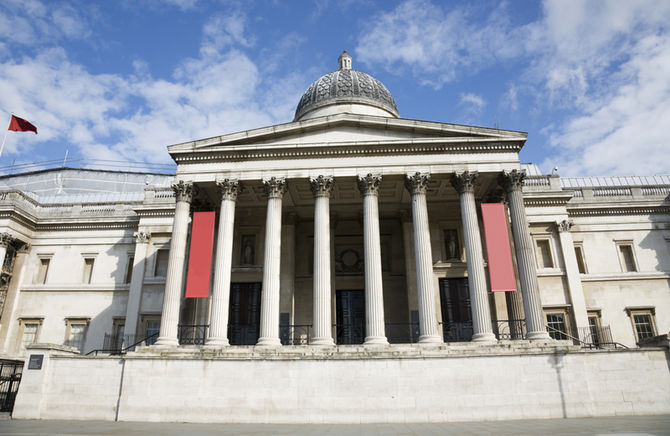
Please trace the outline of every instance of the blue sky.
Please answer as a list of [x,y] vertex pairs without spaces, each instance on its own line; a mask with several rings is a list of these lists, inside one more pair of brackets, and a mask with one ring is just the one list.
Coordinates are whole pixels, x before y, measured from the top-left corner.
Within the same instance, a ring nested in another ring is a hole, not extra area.
[[9,132],[0,167],[64,158],[67,149],[70,157],[170,164],[166,145],[290,121],[303,91],[319,76],[337,68],[337,56],[346,48],[353,57],[353,67],[375,76],[390,89],[404,118],[495,127],[528,132],[529,138],[521,154],[522,161],[538,163],[546,173],[556,164],[561,175],[645,175],[670,172],[668,129],[670,123],[670,1],[594,1],[564,0],[495,2],[331,0],[309,1],[158,0],[80,1],[0,0],[0,117],[9,122],[9,111],[36,124],[40,134]]

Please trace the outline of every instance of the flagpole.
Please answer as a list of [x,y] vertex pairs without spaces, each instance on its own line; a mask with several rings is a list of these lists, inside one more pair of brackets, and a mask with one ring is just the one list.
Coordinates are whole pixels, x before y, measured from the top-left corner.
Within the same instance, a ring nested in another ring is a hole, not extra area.
[[2,155],[2,151],[4,150],[5,143],[7,136],[8,131],[11,124],[12,118],[13,113],[11,114],[10,115],[10,121],[4,135],[2,143],[0,146],[0,156]]

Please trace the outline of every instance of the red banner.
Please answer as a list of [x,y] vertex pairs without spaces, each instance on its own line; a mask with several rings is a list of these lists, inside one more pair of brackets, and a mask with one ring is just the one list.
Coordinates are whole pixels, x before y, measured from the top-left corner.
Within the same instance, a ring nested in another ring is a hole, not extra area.
[[488,267],[492,291],[516,291],[516,284],[511,254],[506,214],[503,203],[483,203],[481,206],[487,252],[488,256]]
[[212,260],[213,242],[215,219],[215,212],[194,212],[193,217],[190,248],[187,275],[186,291],[185,298],[206,298],[209,294],[210,277]]

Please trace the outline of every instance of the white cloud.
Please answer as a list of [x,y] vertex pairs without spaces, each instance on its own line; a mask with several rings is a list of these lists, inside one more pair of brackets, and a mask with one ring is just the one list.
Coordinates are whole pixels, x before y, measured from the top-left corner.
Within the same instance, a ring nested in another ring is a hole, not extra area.
[[[70,145],[71,156],[76,146],[82,156],[89,158],[153,162],[169,162],[170,158],[166,151],[167,145],[197,138],[204,138],[240,130],[289,121],[305,80],[301,74],[289,71],[265,83],[261,79],[258,67],[246,54],[236,47],[244,47],[251,39],[243,27],[235,26],[241,16],[235,15],[229,20],[222,16],[215,19],[223,23],[223,36],[208,28],[214,21],[209,21],[203,30],[204,35],[199,57],[182,61],[169,80],[151,78],[148,63],[140,59],[133,60],[134,74],[94,74],[70,59],[62,48],[55,47],[37,50],[37,56],[0,61],[0,107],[9,108],[38,125],[39,135],[28,139],[16,134],[7,143],[6,152],[21,158],[39,149],[41,142],[59,142]],[[229,40],[215,40],[220,36]]]
[[481,110],[486,104],[485,100],[480,96],[473,93],[460,93],[460,102],[470,106],[477,110]]
[[475,12],[465,8],[452,8],[447,11],[440,7],[426,0],[407,0],[390,12],[383,12],[372,20],[373,24],[360,35],[355,52],[363,64],[383,64],[387,70],[396,72],[408,67],[421,82],[437,88],[454,79],[464,71],[473,72],[497,60],[508,59],[518,54],[520,46],[516,40],[516,34],[509,31],[511,26],[504,3],[488,13],[475,24],[473,16]]
[[[513,26],[504,3],[490,12],[476,13],[471,6],[442,7],[425,0],[407,0],[389,12],[381,12],[360,36],[356,52],[364,62],[383,66],[387,70],[399,72],[409,71],[422,83],[437,87],[463,76],[510,61],[516,63],[521,72],[519,80],[511,83],[499,103],[516,111],[522,99],[534,114],[557,115],[545,132],[551,139],[546,166],[560,162],[563,173],[601,174],[608,173],[651,173],[668,171],[667,155],[668,145],[664,131],[669,121],[670,93],[667,89],[670,72],[665,66],[670,60],[668,25],[670,21],[670,2],[643,0],[628,2],[613,0],[544,0],[542,7],[542,15],[533,22]],[[460,97],[462,102],[476,103],[465,94]]]
[[0,15],[0,39],[7,42],[33,45],[46,42],[51,44],[54,40],[69,39],[83,39],[91,35],[90,21],[96,17],[89,6],[75,8],[66,4],[51,4],[47,5],[37,0],[5,0]]
[[553,130],[550,141],[557,152],[543,163],[547,167],[559,161],[564,174],[591,174],[595,175],[612,174],[651,174],[668,171],[668,152],[670,145],[667,135],[667,126],[670,121],[670,69],[670,35],[656,36],[643,38],[631,49],[630,58],[619,69],[620,75],[627,77],[625,83],[619,83],[614,92],[595,97],[588,97],[584,103],[588,108],[583,115],[571,118],[565,125]]

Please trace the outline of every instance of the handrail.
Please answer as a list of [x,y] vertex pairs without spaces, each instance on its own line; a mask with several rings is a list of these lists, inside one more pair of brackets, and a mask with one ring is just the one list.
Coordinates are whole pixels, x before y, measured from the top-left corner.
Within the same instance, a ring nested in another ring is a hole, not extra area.
[[589,343],[585,342],[580,339],[573,336],[566,332],[559,330],[548,325],[545,325],[546,328],[555,332],[563,335],[581,344],[582,348],[601,348],[601,345],[606,344],[612,344],[616,349],[617,345],[627,349],[630,348],[618,342],[609,342]]
[[157,336],[159,332],[154,333],[154,334],[147,336],[131,345],[120,349],[97,349],[89,351],[85,356],[88,356],[94,353],[96,356],[98,352],[112,352],[109,354],[124,354],[130,349],[146,341],[147,340]]

